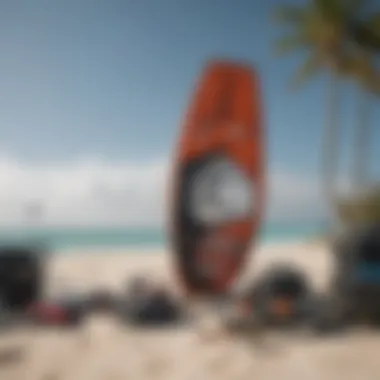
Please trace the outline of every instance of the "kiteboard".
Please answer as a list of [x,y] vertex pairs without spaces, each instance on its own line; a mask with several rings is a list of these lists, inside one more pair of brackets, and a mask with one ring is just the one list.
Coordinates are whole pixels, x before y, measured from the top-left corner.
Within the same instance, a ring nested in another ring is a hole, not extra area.
[[208,63],[201,77],[185,118],[177,147],[174,165],[174,185],[171,226],[175,268],[187,292],[199,295],[209,295],[222,294],[228,290],[243,268],[252,243],[257,239],[263,215],[264,193],[264,138],[263,133],[261,95],[258,76],[251,66],[233,62],[216,60]]

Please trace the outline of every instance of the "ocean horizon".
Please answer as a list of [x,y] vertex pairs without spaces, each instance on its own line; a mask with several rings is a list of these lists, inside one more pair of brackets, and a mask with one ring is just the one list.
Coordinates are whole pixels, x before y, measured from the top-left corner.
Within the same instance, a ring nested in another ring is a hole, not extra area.
[[[4,245],[11,244],[29,244],[31,243],[40,244],[52,251],[57,251],[79,249],[89,249],[110,248],[115,249],[124,248],[157,248],[164,247],[168,244],[169,238],[167,231],[163,228],[111,227],[29,227],[18,228],[12,227],[4,228],[0,228],[0,244]],[[266,223],[261,231],[259,238],[261,244],[276,243],[296,241],[314,238],[322,235],[324,231],[324,224],[320,222],[301,222],[293,223],[286,222],[279,223]]]

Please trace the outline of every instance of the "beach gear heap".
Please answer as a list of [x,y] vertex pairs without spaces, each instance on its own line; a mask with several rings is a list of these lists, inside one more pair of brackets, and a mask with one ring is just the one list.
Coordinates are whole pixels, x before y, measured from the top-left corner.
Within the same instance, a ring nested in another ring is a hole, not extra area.
[[337,241],[333,250],[335,262],[332,280],[326,296],[326,306],[321,310],[320,321],[320,329],[330,329],[347,327],[354,323],[363,323],[375,326],[380,326],[380,224],[373,224],[371,225],[364,225],[347,230]]
[[41,326],[72,327],[81,325],[87,316],[94,313],[112,313],[120,317],[123,321],[137,325],[148,325],[155,326],[175,323],[183,318],[184,314],[182,306],[166,289],[150,282],[143,277],[138,276],[129,283],[126,290],[120,296],[105,289],[97,289],[86,292],[64,291],[49,297],[45,296],[46,258],[46,252],[31,246],[27,247],[9,246],[0,248],[0,327],[5,328],[12,327],[22,324],[32,324]]

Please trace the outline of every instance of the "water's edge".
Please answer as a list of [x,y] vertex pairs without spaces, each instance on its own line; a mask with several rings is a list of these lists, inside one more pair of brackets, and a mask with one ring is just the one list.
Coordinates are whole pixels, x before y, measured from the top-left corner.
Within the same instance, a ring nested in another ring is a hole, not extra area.
[[[107,247],[117,251],[127,248],[160,248],[166,246],[169,239],[165,230],[157,228],[113,228],[109,227],[103,228],[98,227],[94,228],[0,228],[0,245],[15,244],[40,244],[50,250],[57,251],[79,249],[77,250],[101,249]],[[311,239],[322,236],[323,232],[323,227],[322,223],[311,222],[307,223],[296,223],[268,224],[262,229],[259,240],[261,244],[288,242]]]

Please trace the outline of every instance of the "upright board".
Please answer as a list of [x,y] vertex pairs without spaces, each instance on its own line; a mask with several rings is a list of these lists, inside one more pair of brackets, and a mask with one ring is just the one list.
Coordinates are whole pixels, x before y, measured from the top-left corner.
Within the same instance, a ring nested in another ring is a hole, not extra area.
[[227,61],[213,61],[206,66],[184,122],[176,154],[171,226],[176,269],[187,291],[192,294],[211,295],[226,292],[243,267],[252,242],[257,236],[262,217],[264,196],[263,129],[261,118],[261,98],[257,74],[248,66]]

